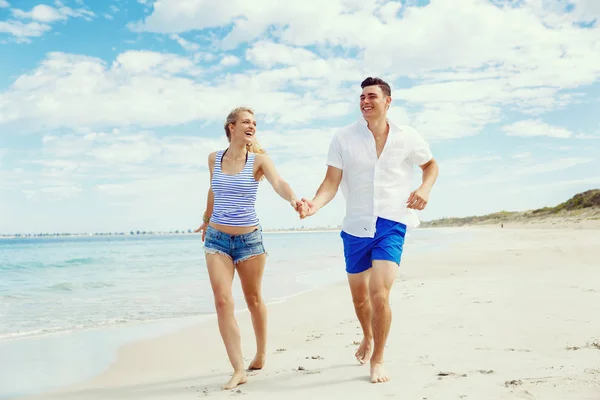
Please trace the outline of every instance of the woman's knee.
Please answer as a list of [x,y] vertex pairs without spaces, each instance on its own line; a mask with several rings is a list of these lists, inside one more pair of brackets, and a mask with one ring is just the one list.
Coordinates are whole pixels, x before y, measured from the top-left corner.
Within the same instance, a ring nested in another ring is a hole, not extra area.
[[262,304],[262,298],[259,293],[251,293],[245,295],[246,305],[247,303],[248,308],[250,311],[257,310]]
[[229,293],[217,292],[214,296],[215,307],[218,314],[230,311],[231,313],[234,308],[234,303],[232,295]]

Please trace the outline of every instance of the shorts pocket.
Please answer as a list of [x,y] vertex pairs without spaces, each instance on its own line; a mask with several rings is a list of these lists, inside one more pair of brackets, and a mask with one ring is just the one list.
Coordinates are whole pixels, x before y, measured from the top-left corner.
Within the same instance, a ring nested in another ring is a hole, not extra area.
[[262,235],[259,229],[243,236],[242,239],[243,243],[248,246],[254,246],[261,245],[263,241]]

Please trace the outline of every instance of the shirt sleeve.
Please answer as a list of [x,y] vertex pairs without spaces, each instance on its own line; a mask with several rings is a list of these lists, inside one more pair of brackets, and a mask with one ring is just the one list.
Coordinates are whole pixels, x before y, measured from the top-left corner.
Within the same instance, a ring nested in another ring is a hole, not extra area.
[[331,141],[327,158],[326,164],[334,167],[339,169],[343,169],[343,161],[341,148],[337,132],[333,137]]
[[410,156],[410,160],[412,163],[420,166],[430,161],[433,157],[432,153],[428,144],[424,139],[418,132],[417,130],[413,130],[413,143],[412,150]]

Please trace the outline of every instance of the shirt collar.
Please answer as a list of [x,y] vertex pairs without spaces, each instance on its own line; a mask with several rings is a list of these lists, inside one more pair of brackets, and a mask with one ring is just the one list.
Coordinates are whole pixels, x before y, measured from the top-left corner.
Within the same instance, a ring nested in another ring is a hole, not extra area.
[[[387,117],[386,116],[386,121],[390,127],[390,133],[395,133],[401,131],[401,129]],[[364,117],[360,117],[362,118],[359,118],[358,123],[367,130],[368,130],[368,125],[366,120]]]

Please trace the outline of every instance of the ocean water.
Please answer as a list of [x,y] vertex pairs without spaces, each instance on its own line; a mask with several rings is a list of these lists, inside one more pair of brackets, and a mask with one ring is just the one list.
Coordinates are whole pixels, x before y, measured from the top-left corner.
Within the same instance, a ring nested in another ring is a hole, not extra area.
[[[0,240],[0,371],[9,371],[0,373],[0,399],[50,389],[94,376],[113,361],[118,347],[130,341],[164,333],[211,318],[214,314],[213,298],[206,270],[200,235],[101,236],[20,238]],[[264,239],[268,254],[263,285],[263,294],[267,303],[282,301],[297,294],[346,280],[339,232],[277,233],[264,232]],[[465,235],[443,230],[411,230],[406,240],[405,252],[429,251],[462,239]],[[237,276],[232,286],[237,309],[246,309]]]

